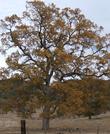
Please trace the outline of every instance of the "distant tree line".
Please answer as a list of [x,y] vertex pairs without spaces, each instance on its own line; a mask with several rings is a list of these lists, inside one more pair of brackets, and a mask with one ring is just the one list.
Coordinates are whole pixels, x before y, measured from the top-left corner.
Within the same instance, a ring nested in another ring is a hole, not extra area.
[[[67,116],[73,117],[76,116],[82,116],[89,117],[90,120],[93,116],[108,112],[110,109],[110,81],[108,80],[102,80],[90,78],[86,78],[88,79],[80,80],[67,80],[61,83],[56,83],[52,85],[50,98],[48,100],[48,105],[51,105],[49,106],[54,108],[49,112],[47,112],[47,115],[43,115],[42,114],[45,114],[41,111],[41,116],[47,116],[48,115],[51,119],[56,117]],[[12,79],[1,80],[0,83],[0,109],[1,113],[6,113],[10,111],[15,112],[20,116],[24,118],[32,117],[30,116],[34,113],[36,113],[36,108],[40,109],[42,107],[39,105],[44,105],[45,101],[47,101],[45,97],[44,96],[42,97],[38,90],[34,87],[34,85],[27,81],[23,81],[22,79],[14,78],[10,78]]]

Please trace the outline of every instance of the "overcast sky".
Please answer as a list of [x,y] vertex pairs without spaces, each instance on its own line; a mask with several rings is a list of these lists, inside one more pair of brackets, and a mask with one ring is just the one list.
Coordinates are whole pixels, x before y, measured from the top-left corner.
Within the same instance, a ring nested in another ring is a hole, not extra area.
[[[52,3],[52,2],[56,4],[57,6],[61,7],[65,7],[80,8],[85,15],[89,18],[95,22],[99,25],[100,25],[104,26],[105,30],[105,32],[110,32],[110,25],[109,27],[110,21],[110,0],[43,0],[47,3]],[[26,0],[6,0],[5,2],[2,0],[0,0],[0,19],[5,17],[6,16],[10,15],[14,13],[20,14],[24,9],[25,11],[25,6]]]
[[[85,15],[90,19],[99,25],[103,26],[105,30],[106,33],[110,33],[110,0],[43,0],[47,3],[52,3],[52,2],[56,4],[58,6],[62,8],[64,7],[79,8],[80,8]],[[2,19],[6,16],[13,14],[15,14],[15,13],[19,15],[21,14],[24,9],[25,11],[25,6],[26,0],[5,0],[7,1],[0,0],[0,19]],[[1,58],[3,58],[0,54],[0,66],[4,66],[5,64],[3,59]]]

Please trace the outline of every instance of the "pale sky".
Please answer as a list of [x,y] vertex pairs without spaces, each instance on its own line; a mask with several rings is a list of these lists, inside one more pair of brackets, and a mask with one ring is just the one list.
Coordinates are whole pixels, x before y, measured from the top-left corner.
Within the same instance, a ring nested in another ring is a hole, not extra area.
[[[47,3],[52,3],[52,2],[54,3],[58,6],[62,8],[63,7],[80,8],[85,15],[89,18],[95,22],[99,25],[105,26],[104,27],[106,32],[110,32],[110,25],[109,27],[110,21],[110,0],[43,0]],[[5,17],[6,16],[10,15],[14,13],[20,14],[24,9],[25,11],[25,4],[26,0],[6,0],[5,2],[2,0],[0,0],[0,19]]]
[[[80,8],[85,15],[90,19],[96,23],[100,26],[100,25],[104,27],[106,33],[110,33],[110,0],[43,0],[47,3],[54,3],[59,7],[63,8],[63,7]],[[25,6],[26,0],[5,0],[7,1],[0,0],[0,19],[2,19],[6,16],[13,14],[17,14],[19,15],[25,10]],[[2,56],[0,54],[0,66],[5,66],[5,63]]]

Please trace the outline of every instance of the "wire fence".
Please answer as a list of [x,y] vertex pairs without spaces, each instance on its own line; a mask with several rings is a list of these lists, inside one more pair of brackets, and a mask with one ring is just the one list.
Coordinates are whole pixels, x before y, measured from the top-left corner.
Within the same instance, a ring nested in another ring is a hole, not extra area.
[[[67,128],[57,129],[53,128],[55,129],[50,129],[46,131],[39,129],[30,129],[32,128],[28,129],[27,127],[26,132],[26,134],[110,134],[110,130],[104,130],[99,127],[96,128],[98,129],[93,130],[89,130],[77,128]],[[20,130],[21,129],[17,127],[11,128],[12,127],[5,129],[6,128],[0,129],[0,134],[21,134]]]
[[[110,134],[110,126],[109,128],[110,122],[110,112],[107,116],[107,113],[106,116],[104,115],[100,117],[102,118],[90,120],[84,118],[80,119],[57,119],[50,121],[51,127],[48,131],[44,131],[40,129],[41,127],[41,119],[32,119],[26,120],[26,134]],[[17,117],[12,113],[13,114],[4,115],[0,115],[0,134],[21,134],[21,126],[20,121],[21,119]],[[69,127],[65,127],[66,124]]]

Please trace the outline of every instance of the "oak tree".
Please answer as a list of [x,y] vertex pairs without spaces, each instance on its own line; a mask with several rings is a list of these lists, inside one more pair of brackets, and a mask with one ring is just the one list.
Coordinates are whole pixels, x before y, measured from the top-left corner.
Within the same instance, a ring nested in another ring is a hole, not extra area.
[[[35,86],[38,92],[37,97],[34,101],[43,109],[42,113],[43,121],[42,129],[49,129],[49,122],[50,114],[51,110],[55,112],[58,102],[63,98],[62,95],[66,95],[62,92],[62,83],[68,79],[82,79],[86,77],[98,77],[109,76],[109,67],[108,63],[109,55],[107,49],[108,46],[107,37],[100,32],[104,29],[98,26],[83,15],[79,9],[75,9],[67,8],[61,9],[57,7],[53,4],[47,5],[43,2],[37,1],[33,1],[31,2],[27,2],[26,9],[20,17],[15,14],[7,17],[3,20],[1,20],[1,25],[4,31],[1,39],[3,47],[2,47],[1,51],[7,53],[7,57],[6,62],[7,63],[10,76],[11,77],[18,75],[25,81],[29,81],[33,85]],[[65,105],[60,105],[64,111],[67,110],[66,106],[70,107],[69,106],[70,100],[74,99],[71,95],[67,95],[68,96]],[[72,88],[70,91],[68,86],[64,91],[69,94],[71,90],[73,94],[82,95],[76,89],[76,93]],[[61,96],[58,96],[56,87],[61,90]]]
[[104,80],[98,79],[88,78],[90,79],[85,79],[81,81],[82,85],[82,87],[80,88],[83,92],[83,105],[84,111],[83,113],[84,115],[89,117],[90,120],[92,117],[93,116],[98,115],[102,113],[104,113],[108,111],[108,103],[109,97],[108,92],[109,94],[109,87],[108,89],[109,84],[110,84],[108,80]]

